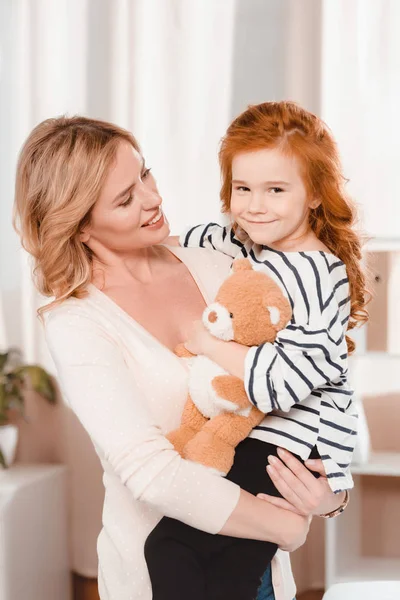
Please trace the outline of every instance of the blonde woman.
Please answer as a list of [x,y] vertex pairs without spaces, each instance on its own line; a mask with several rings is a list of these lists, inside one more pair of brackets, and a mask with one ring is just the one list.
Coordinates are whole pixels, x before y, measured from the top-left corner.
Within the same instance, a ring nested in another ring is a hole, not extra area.
[[[42,310],[48,343],[65,397],[88,432],[104,467],[105,498],[102,529],[98,541],[100,599],[105,600],[151,600],[152,593],[144,556],[145,539],[164,514],[209,533],[276,542],[282,549],[293,550],[305,541],[311,512],[325,513],[335,509],[343,500],[330,492],[324,477],[317,479],[290,455],[277,471],[275,483],[288,502],[286,510],[247,493],[227,479],[212,474],[207,468],[184,461],[163,435],[178,425],[187,394],[186,370],[172,350],[185,339],[192,322],[198,318],[228,272],[230,259],[199,249],[168,248],[164,243],[170,231],[156,183],[132,135],[112,124],[78,117],[50,119],[37,126],[27,139],[19,159],[16,182],[15,221],[23,245],[34,258],[36,283],[41,294],[55,299]],[[272,565],[276,600],[292,600],[295,590],[286,552],[279,552]]]

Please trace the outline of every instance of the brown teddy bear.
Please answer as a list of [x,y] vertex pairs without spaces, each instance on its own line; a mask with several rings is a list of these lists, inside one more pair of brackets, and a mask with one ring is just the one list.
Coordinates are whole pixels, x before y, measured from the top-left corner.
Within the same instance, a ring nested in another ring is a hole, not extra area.
[[[194,356],[182,345],[175,351],[179,356],[188,358],[190,367],[189,376],[189,395],[183,411],[180,427],[166,436],[184,458],[206,465],[223,475],[228,473],[233,463],[236,446],[247,437],[253,428],[261,422],[265,415],[253,406],[247,396],[243,381],[239,378],[231,375],[205,356]],[[214,303],[203,312],[203,323],[213,336],[228,341],[234,341],[245,346],[258,346],[266,342],[274,342],[277,333],[287,325],[291,317],[291,309],[288,301],[278,285],[263,272],[254,270],[247,259],[240,259],[233,262],[233,272],[224,282],[218,292]]]

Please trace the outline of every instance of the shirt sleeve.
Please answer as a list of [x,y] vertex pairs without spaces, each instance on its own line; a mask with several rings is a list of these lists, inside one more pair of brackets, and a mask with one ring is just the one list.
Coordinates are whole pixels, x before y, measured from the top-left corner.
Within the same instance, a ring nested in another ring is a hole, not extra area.
[[240,488],[235,484],[213,473],[205,467],[182,459],[162,433],[147,409],[143,398],[117,344],[101,326],[87,314],[71,311],[63,311],[60,307],[47,317],[46,336],[50,352],[56,366],[61,387],[66,400],[89,434],[101,458],[108,462],[134,499],[150,504],[163,514],[210,533],[218,533],[234,509],[239,499]]
[[[240,253],[245,244],[245,240],[238,237],[231,226],[224,226],[214,223],[202,224],[187,229],[179,236],[179,242],[182,247],[195,247],[208,248],[222,253],[234,258]],[[247,234],[245,234],[247,240]]]
[[[265,414],[275,410],[289,411],[292,406],[306,399],[313,390],[334,384],[341,387],[346,385],[347,363],[347,347],[345,335],[350,307],[348,280],[341,287],[341,297],[344,293],[344,300],[340,301],[333,293],[328,297],[329,302],[323,303],[319,310],[314,313],[306,323],[291,322],[284,330],[279,332],[274,343],[266,343],[258,347],[252,347],[246,355],[245,364],[245,387],[250,401]],[[344,396],[346,403],[349,397]]]

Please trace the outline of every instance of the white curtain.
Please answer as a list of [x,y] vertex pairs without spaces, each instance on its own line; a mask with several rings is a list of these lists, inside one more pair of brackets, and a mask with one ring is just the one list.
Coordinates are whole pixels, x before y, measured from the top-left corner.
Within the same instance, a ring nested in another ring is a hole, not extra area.
[[[152,167],[165,200],[164,206],[174,232],[178,232],[184,225],[206,219],[218,219],[219,172],[217,158],[218,143],[230,119],[233,28],[236,0],[36,0],[1,0],[0,5],[0,79],[1,83],[0,114],[2,133],[0,142],[0,198],[1,288],[3,293],[5,318],[11,342],[22,347],[27,361],[40,363],[52,369],[43,338],[41,326],[35,315],[36,309],[43,301],[33,289],[29,260],[20,250],[10,224],[15,164],[18,150],[31,129],[43,119],[60,114],[80,114],[112,121],[131,130],[143,148],[147,164]],[[69,414],[66,426],[73,432],[67,458],[71,467],[72,495],[72,567],[87,576],[96,576],[96,543],[101,505],[99,469],[87,439]],[[83,454],[87,462],[81,469]]]
[[2,45],[3,79],[2,102],[6,109],[5,136],[1,142],[7,163],[1,166],[7,178],[2,184],[2,211],[6,218],[3,226],[9,245],[2,252],[2,263],[7,280],[2,286],[18,287],[17,272],[22,270],[21,330],[12,332],[22,344],[27,360],[46,360],[40,339],[40,328],[33,315],[39,300],[32,291],[26,256],[10,265],[8,253],[11,244],[17,248],[9,225],[12,200],[13,174],[17,152],[28,133],[37,123],[49,116],[78,113],[113,121],[131,130],[142,145],[148,165],[152,166],[165,202],[166,211],[174,231],[178,232],[184,225],[206,218],[218,219],[219,170],[217,160],[218,143],[230,118],[232,52],[235,0],[69,0],[2,0]]
[[400,3],[396,0],[323,0],[322,23],[322,87],[321,114],[331,127],[338,142],[342,155],[346,174],[350,180],[349,189],[360,204],[364,220],[364,226],[369,235],[385,238],[400,238],[400,181],[399,158],[400,120],[398,115],[400,98]]

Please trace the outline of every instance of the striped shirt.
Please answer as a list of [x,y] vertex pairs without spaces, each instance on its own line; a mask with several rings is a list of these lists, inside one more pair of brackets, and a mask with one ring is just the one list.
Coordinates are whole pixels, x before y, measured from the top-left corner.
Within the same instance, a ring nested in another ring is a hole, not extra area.
[[249,348],[245,361],[245,388],[250,401],[268,416],[255,428],[249,436],[283,447],[305,459],[309,457],[312,448],[316,446],[322,459],[331,489],[336,492],[353,487],[350,465],[355,444],[357,429],[357,411],[352,399],[353,393],[347,382],[348,366],[347,346],[345,336],[350,313],[350,293],[345,264],[332,254],[321,251],[283,252],[255,244],[248,238],[241,242],[231,228],[212,223],[191,228],[180,237],[182,246],[208,247],[234,258],[248,258],[254,269],[262,270],[278,284],[288,299],[292,309],[292,318],[286,328],[278,333],[275,342]]

